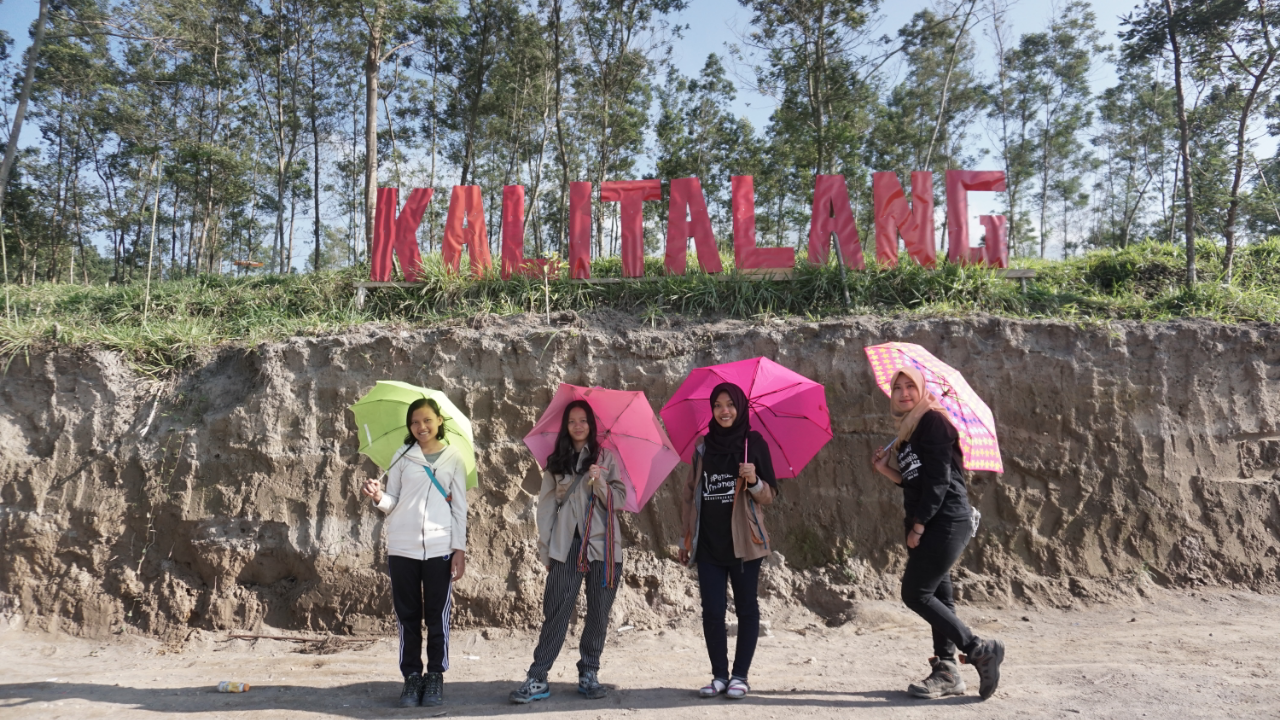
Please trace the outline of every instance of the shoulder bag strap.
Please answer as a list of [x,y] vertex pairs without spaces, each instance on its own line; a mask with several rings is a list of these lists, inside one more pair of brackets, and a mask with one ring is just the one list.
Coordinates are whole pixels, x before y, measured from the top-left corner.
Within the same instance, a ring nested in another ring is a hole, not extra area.
[[451,504],[452,500],[452,494],[445,491],[445,490],[439,482],[430,467],[426,465],[422,465],[432,483],[440,493],[441,495],[445,497],[446,501]]

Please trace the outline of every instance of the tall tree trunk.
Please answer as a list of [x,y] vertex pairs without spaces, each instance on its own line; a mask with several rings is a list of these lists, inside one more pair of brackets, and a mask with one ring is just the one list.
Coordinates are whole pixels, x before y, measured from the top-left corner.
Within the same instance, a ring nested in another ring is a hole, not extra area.
[[311,101],[309,105],[310,115],[310,127],[313,138],[313,216],[314,256],[313,271],[321,271],[321,230],[320,207],[320,168],[318,124],[316,56],[313,37],[312,55],[310,60],[311,88]]
[[1186,259],[1186,275],[1185,282],[1188,289],[1193,288],[1197,281],[1195,259],[1196,253],[1194,233],[1196,217],[1195,212],[1193,182],[1191,168],[1189,137],[1189,124],[1186,111],[1182,73],[1181,52],[1176,30],[1172,0],[1163,0],[1166,11],[1167,30],[1172,52],[1176,95],[1176,106],[1180,137],[1180,157],[1183,170],[1183,188],[1185,209],[1184,224]]
[[568,259],[567,220],[566,200],[570,183],[569,164],[562,120],[563,109],[562,94],[562,55],[563,51],[562,30],[562,0],[552,0],[552,15],[555,80],[555,121],[557,140],[557,148],[562,170],[561,181],[561,190],[558,209],[559,213],[560,256]]
[[971,0],[969,8],[966,14],[951,50],[943,85],[939,108],[930,142],[923,166],[924,169],[931,169],[930,164],[935,145],[942,127],[948,98],[949,87],[957,57],[959,47],[967,30],[969,21],[976,6],[978,0]]
[[383,36],[382,22],[384,13],[384,4],[379,0],[375,6],[372,22],[368,23],[369,34],[364,67],[366,86],[365,119],[365,211],[364,233],[365,237],[365,257],[371,260],[377,198],[378,172],[377,139],[377,107],[379,96],[379,75]]
[[27,65],[22,88],[18,100],[12,128],[10,132],[3,161],[0,165],[0,212],[2,212],[7,184],[16,156],[21,130],[33,84],[39,51],[44,35],[49,5],[49,0],[41,0],[36,25],[36,32],[28,52]]
[[[1246,132],[1253,107],[1277,54],[1270,46],[1268,31],[1269,52],[1265,62],[1254,77],[1254,81],[1241,112],[1237,128],[1235,167],[1226,222],[1223,232],[1225,243],[1224,263],[1225,269],[1225,279],[1228,284],[1232,283],[1235,245],[1235,230],[1240,202],[1240,187],[1242,181],[1246,150]],[[1266,31],[1265,5],[1261,20]]]

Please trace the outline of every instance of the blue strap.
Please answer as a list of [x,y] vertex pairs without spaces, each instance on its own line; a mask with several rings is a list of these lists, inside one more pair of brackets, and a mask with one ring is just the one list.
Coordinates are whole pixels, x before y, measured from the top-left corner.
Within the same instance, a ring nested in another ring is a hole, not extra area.
[[445,497],[446,501],[451,504],[452,498],[451,493],[447,493],[440,483],[438,481],[430,467],[426,465],[422,465],[432,483],[440,493],[441,495]]

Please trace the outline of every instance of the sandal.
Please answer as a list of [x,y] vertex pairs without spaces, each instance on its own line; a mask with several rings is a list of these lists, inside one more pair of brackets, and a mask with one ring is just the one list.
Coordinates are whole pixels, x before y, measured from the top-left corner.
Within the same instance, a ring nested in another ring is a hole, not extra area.
[[725,692],[728,685],[725,680],[718,678],[714,678],[711,682],[699,690],[699,696],[703,698],[709,698],[714,697]]
[[734,677],[730,681],[726,693],[726,697],[730,699],[741,699],[746,696],[750,689],[746,679]]

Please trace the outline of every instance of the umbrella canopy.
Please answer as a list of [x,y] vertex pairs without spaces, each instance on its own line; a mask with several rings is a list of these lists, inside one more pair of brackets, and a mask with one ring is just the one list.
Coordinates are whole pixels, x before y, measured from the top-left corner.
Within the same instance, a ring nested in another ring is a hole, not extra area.
[[540,466],[545,469],[548,458],[555,448],[565,407],[574,400],[586,400],[596,416],[598,438],[601,446],[610,450],[618,459],[621,478],[627,487],[626,511],[637,512],[647,503],[667,476],[680,462],[679,456],[653,411],[644,393],[639,391],[625,391],[561,384],[551,402],[524,441]]
[[751,428],[761,433],[768,442],[776,478],[794,478],[833,436],[823,386],[765,357],[694,369],[660,412],[683,461],[691,462],[698,438],[706,434],[712,417],[710,395],[715,386],[722,382],[732,382],[742,388],[748,398]]
[[877,384],[886,395],[891,395],[893,378],[902,367],[914,367],[924,375],[926,387],[940,402],[958,433],[965,468],[972,471],[991,471],[1003,474],[1003,465],[998,443],[994,418],[988,406],[971,388],[960,372],[944,363],[919,345],[909,343],[892,342],[865,348]]
[[445,421],[446,434],[444,442],[460,450],[467,473],[466,487],[470,489],[478,485],[472,425],[469,419],[440,391],[420,387],[397,381],[378,381],[372,389],[350,407],[355,417],[360,439],[359,451],[369,457],[384,470],[388,470],[405,446],[405,437],[409,433],[405,423],[408,406],[418,399],[427,398],[435,400]]

